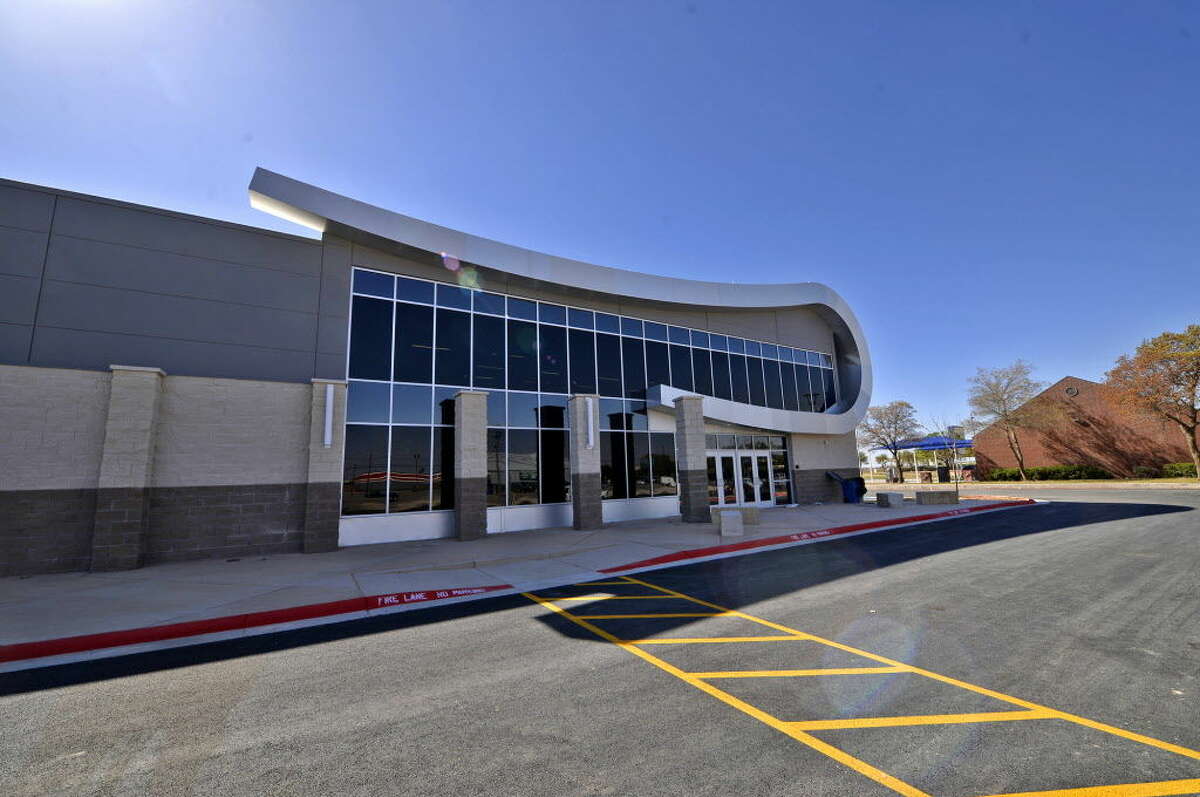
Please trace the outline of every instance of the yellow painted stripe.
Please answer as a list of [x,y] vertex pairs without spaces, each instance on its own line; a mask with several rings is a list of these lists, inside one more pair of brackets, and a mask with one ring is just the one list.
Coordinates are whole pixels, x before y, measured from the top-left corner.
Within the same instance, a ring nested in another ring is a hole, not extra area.
[[709,684],[638,648],[632,643],[618,639],[611,634],[585,620],[573,616],[551,603],[539,600],[532,595],[524,593],[532,600],[553,611],[561,614],[584,628],[684,681],[769,726],[797,740],[906,797],[932,797],[926,793],[800,730],[788,728],[785,722]]
[[993,795],[989,797],[1166,797],[1170,795],[1183,795],[1200,793],[1200,779],[1179,780],[1125,784],[1044,791],[1013,793]]
[[694,677],[706,679],[750,678],[816,676],[835,675],[874,674],[900,673],[910,671],[905,667],[889,667],[832,668],[777,670],[693,672],[688,673]]
[[804,634],[804,638],[841,650],[874,660],[886,665],[905,666],[910,672],[1028,709],[1049,712],[1053,717],[1191,758],[1200,760],[1200,751],[1195,750],[1051,708],[920,668],[828,639],[802,632],[784,625],[756,618],[730,609],[628,576],[631,582],[659,590],[665,593],[687,598],[697,604],[718,610],[731,611],[734,615],[750,619],[777,630],[798,634]]
[[655,595],[591,595],[567,597],[557,597],[539,596],[544,600],[556,602],[569,601],[617,600],[638,600],[643,599],[666,600],[678,599],[673,596],[659,594]]
[[920,725],[945,724],[957,724],[1054,718],[1051,712],[1033,710],[935,715],[923,715],[884,717],[852,718],[846,719],[788,722],[789,727],[805,731],[863,728],[913,726]]
[[808,636],[798,635],[791,636],[781,635],[768,636],[719,637],[705,638],[660,638],[629,640],[620,640],[621,642],[632,645],[684,644],[723,643],[762,642],[808,640]]
[[613,586],[620,585],[625,586],[631,584],[632,582],[625,580],[618,580],[614,581],[581,582],[570,586]]
[[656,614],[612,614],[590,615],[571,615],[580,619],[595,620],[618,619],[639,619],[662,618],[695,618],[718,617],[725,616],[725,613],[658,613]]

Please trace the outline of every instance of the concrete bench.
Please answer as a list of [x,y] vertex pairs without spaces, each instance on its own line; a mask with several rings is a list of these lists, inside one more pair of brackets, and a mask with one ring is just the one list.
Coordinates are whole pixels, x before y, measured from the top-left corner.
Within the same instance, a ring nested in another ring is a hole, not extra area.
[[915,493],[916,503],[920,505],[958,504],[958,496],[956,492],[944,490],[938,490],[936,491],[918,491]]
[[721,536],[742,536],[744,531],[743,520],[743,515],[740,511],[726,510],[717,513],[719,528],[719,532]]
[[876,503],[879,508],[892,508],[902,506],[904,502],[904,497],[903,493],[897,492],[885,492],[881,491],[876,493]]
[[715,524],[719,533],[726,533],[721,530],[722,522],[722,514],[727,512],[739,514],[743,525],[760,525],[759,507],[746,507],[728,506],[726,507],[710,507],[710,514],[711,522]]

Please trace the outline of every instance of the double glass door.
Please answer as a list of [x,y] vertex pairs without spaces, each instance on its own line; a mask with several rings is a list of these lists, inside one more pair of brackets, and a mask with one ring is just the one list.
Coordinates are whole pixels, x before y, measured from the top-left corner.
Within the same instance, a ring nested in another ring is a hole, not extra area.
[[709,497],[710,505],[745,505],[770,506],[774,504],[774,496],[772,490],[772,474],[770,458],[767,453],[733,452],[711,452],[707,458]]

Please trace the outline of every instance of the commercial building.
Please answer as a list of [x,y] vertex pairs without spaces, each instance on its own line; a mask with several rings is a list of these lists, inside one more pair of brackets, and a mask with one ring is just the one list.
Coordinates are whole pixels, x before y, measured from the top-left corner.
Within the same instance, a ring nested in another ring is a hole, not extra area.
[[[1109,388],[1103,384],[1076,377],[1061,378],[1022,406],[1026,424],[1017,432],[1026,467],[1065,465],[1093,465],[1117,477],[1137,476],[1136,467],[1158,468],[1167,463],[1192,461],[1186,442],[1176,425],[1150,413],[1122,408]],[[979,432],[973,440],[978,472],[984,476],[994,468],[1016,468],[1017,461],[1009,445],[1005,431],[995,424]]]
[[253,206],[320,232],[318,240],[7,181],[0,191],[0,574],[137,567],[147,562],[330,549],[346,545],[459,536],[668,516],[707,522],[711,506],[840,500],[827,471],[858,475],[853,429],[870,403],[871,365],[862,330],[841,296],[821,284],[756,285],[672,279],[548,256],[426,223],[259,169],[249,185]]

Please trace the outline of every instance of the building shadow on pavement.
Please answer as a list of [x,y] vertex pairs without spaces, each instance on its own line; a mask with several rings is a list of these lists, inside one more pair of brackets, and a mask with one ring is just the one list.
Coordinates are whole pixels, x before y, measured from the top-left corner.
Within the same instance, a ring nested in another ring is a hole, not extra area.
[[[926,557],[998,541],[1100,523],[1191,511],[1196,507],[1169,504],[1057,501],[1044,505],[954,519],[796,547],[658,570],[644,575],[648,581],[734,610],[818,585]],[[0,674],[0,696],[31,692],[292,649],[532,606],[529,599],[519,594],[237,639]],[[625,639],[667,633],[696,622],[700,618],[661,618],[639,625],[631,620],[618,634]],[[596,642],[605,640],[547,608],[537,619],[567,638]],[[546,597],[565,593],[545,590]]]

